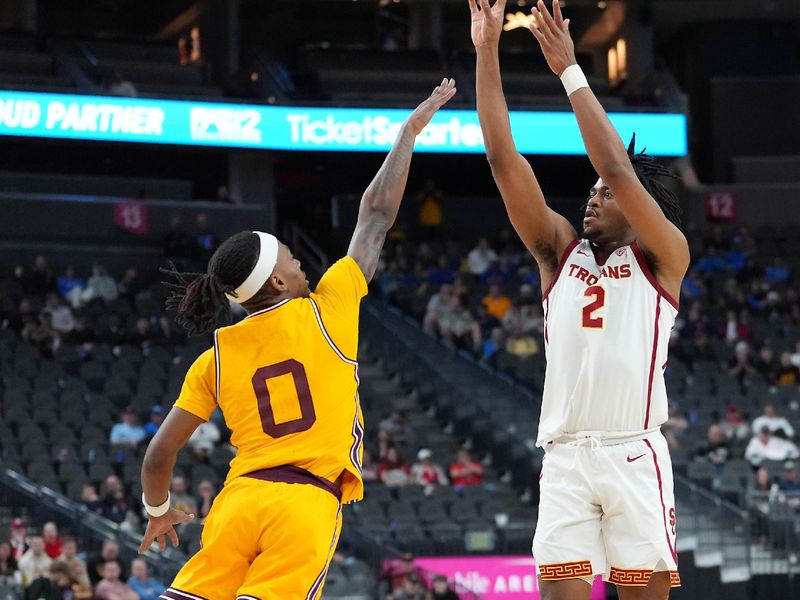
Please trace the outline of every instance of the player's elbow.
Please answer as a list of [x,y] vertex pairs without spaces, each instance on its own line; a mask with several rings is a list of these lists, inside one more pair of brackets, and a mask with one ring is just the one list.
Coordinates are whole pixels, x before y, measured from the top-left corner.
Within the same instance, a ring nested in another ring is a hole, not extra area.
[[609,187],[613,189],[617,183],[617,186],[625,181],[636,176],[630,163],[627,159],[624,161],[613,160],[603,165],[598,174]]

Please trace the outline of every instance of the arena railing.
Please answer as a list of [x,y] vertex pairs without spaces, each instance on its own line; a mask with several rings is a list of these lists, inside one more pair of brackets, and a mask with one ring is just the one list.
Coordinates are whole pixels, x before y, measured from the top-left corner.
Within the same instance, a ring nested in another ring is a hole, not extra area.
[[750,578],[751,572],[752,524],[749,512],[740,507],[676,474],[674,478],[677,515],[678,551],[683,546],[693,547],[695,562],[699,567],[719,566],[723,581],[744,581]]
[[[0,502],[11,507],[23,506],[37,524],[52,521],[56,522],[62,530],[68,530],[76,538],[80,549],[94,549],[107,539],[115,539],[120,545],[120,555],[123,560],[130,560],[137,555],[141,538],[140,534],[127,531],[115,522],[90,512],[80,504],[45,486],[36,483],[30,479],[10,469],[2,468],[0,472]],[[171,581],[186,560],[186,556],[180,549],[169,547],[162,554],[151,550],[141,555],[148,563],[151,576],[160,581]]]
[[754,574],[771,574],[800,576],[800,491],[782,491],[774,489],[767,492],[751,491],[748,496],[748,502],[752,523],[753,546],[752,551],[752,569]]

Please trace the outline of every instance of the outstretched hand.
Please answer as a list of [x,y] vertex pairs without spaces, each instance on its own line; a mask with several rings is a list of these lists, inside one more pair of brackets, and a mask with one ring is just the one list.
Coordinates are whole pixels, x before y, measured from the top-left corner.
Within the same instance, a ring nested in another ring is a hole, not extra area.
[[167,546],[166,539],[168,536],[174,547],[179,546],[179,540],[173,525],[189,522],[194,520],[195,516],[171,507],[168,512],[159,517],[149,517],[148,525],[141,544],[138,550],[140,554],[148,550],[154,541],[158,541],[160,552],[165,551]]
[[471,13],[471,36],[473,44],[477,48],[489,44],[497,45],[501,34],[505,13],[506,0],[495,0],[494,5],[490,7],[489,0],[468,0]]
[[457,91],[454,80],[445,78],[433,91],[431,95],[418,106],[407,119],[407,123],[410,127],[415,135],[418,135],[428,124],[436,112],[454,96]]
[[559,0],[553,0],[553,14],[551,15],[546,6],[544,0],[538,0],[537,5],[532,8],[532,13],[536,21],[529,26],[531,31],[538,41],[549,67],[559,77],[570,66],[577,63],[573,41],[569,32],[569,19],[564,20],[561,11]]

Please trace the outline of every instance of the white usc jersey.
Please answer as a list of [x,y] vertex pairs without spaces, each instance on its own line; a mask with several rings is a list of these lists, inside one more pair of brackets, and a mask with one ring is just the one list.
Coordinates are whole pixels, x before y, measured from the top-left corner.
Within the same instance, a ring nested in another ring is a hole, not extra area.
[[679,306],[657,282],[636,243],[617,249],[603,265],[598,265],[587,240],[575,240],[565,251],[549,289],[543,295],[547,367],[537,445],[541,446],[551,441],[578,433],[610,438],[635,437],[658,427],[668,418],[668,408],[663,372],[666,367],[669,337]]

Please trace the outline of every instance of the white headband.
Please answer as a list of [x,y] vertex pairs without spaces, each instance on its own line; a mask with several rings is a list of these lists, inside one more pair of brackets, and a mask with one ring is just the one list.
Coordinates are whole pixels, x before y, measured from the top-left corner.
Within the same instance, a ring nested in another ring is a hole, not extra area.
[[239,304],[242,304],[250,299],[257,293],[272,274],[277,262],[278,252],[279,246],[277,238],[273,235],[257,231],[253,231],[259,237],[260,243],[260,250],[259,257],[252,271],[241,285],[235,289],[233,294],[225,294],[228,299]]

